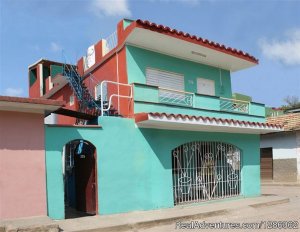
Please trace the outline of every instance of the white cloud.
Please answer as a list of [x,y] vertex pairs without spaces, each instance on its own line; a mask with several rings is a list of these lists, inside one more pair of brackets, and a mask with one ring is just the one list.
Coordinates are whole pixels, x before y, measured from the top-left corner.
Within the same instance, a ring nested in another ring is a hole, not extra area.
[[281,40],[281,41],[273,39],[274,40],[268,41],[268,40],[264,38],[259,41],[259,45],[261,49],[264,56],[270,59],[279,61],[287,65],[300,65],[300,28],[298,29],[292,30],[287,32],[285,40]]
[[62,51],[62,47],[58,44],[54,42],[51,42],[50,46],[51,50],[51,51],[56,52]]
[[10,96],[21,96],[23,93],[23,89],[21,88],[7,88],[6,90],[5,88],[4,94]]
[[109,0],[92,0],[91,3],[90,8],[92,12],[99,16],[124,16],[130,17],[131,16],[131,12],[129,8],[128,0],[113,0],[115,1]]

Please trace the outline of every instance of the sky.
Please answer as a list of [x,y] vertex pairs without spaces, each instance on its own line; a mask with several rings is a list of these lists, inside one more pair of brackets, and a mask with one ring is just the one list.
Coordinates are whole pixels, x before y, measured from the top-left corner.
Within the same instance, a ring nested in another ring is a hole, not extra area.
[[[260,60],[258,66],[232,73],[232,91],[252,96],[252,101],[264,103],[268,106],[278,107],[282,105],[286,96],[300,96],[300,0],[273,1],[269,0],[114,0],[0,0],[0,95],[23,96],[28,97],[28,66],[41,58],[59,61],[75,63],[81,56],[85,55],[87,48],[101,39],[107,37],[116,30],[116,25],[122,18],[139,19],[147,20],[173,28],[217,42],[249,53]],[[66,59],[61,55],[63,49]]]

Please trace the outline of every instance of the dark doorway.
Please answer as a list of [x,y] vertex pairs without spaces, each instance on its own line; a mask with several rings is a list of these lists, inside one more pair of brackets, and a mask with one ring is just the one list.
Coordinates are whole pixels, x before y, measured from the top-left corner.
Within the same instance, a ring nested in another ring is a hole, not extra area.
[[260,149],[261,157],[260,155],[261,167],[260,166],[261,173],[261,180],[265,181],[269,181],[273,180],[273,160],[272,147],[268,148],[262,148]]
[[97,199],[96,194],[97,190],[96,171],[96,149],[94,145],[87,141],[83,140],[74,140],[64,145],[63,156],[64,161],[63,172],[64,177],[65,197],[65,218],[71,218],[92,215],[96,215]]

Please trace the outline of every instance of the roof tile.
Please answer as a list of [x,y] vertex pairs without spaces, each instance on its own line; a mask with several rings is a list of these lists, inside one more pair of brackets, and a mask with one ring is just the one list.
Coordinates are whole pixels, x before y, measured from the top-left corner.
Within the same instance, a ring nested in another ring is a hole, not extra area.
[[200,119],[206,122],[206,121],[220,123],[220,122],[223,123],[225,122],[229,124],[240,125],[259,126],[273,128],[280,129],[284,127],[281,124],[267,123],[254,122],[239,120],[230,119],[226,119],[211,117],[196,116],[190,115],[179,114],[175,114],[171,113],[172,114],[154,112],[150,112],[148,113],[140,113],[138,116],[138,118],[140,118],[144,120],[144,116],[142,115],[149,115],[153,117],[157,117],[160,118],[165,117],[169,119],[176,119],[180,118],[184,120],[186,119],[193,120],[200,120]]
[[300,113],[288,113],[290,114],[279,115],[281,116],[268,117],[267,120],[268,123],[278,123],[283,125],[284,126],[284,130],[289,131],[300,130]]

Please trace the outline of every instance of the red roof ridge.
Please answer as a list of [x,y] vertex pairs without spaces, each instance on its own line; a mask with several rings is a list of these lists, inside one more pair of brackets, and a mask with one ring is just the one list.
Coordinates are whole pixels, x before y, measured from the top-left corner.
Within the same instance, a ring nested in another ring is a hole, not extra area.
[[189,33],[185,33],[181,31],[179,31],[175,29],[171,29],[170,27],[159,24],[154,23],[147,20],[138,19],[137,18],[136,23],[145,27],[148,27],[152,29],[160,30],[181,36],[189,38],[189,39],[199,41],[200,43],[208,45],[213,48],[216,48],[221,51],[224,50],[232,54],[233,55],[242,56],[248,60],[255,63],[258,63],[259,61],[258,59],[248,53],[243,52],[242,50],[238,50],[234,48],[232,48],[223,44],[221,44],[205,39],[202,38],[195,35],[190,35]]

